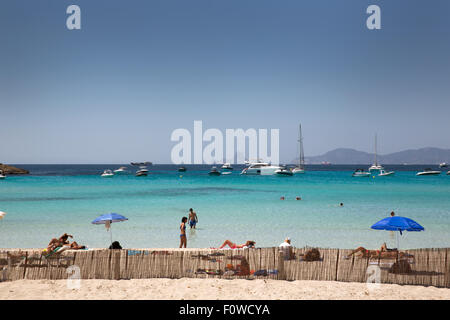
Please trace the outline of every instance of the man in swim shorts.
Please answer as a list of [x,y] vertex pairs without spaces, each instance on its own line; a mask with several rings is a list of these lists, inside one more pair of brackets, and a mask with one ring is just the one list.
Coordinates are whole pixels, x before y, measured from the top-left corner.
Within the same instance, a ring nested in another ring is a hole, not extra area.
[[191,230],[193,226],[194,230],[196,227],[197,221],[198,223],[198,218],[196,214],[191,207],[189,210],[189,223]]

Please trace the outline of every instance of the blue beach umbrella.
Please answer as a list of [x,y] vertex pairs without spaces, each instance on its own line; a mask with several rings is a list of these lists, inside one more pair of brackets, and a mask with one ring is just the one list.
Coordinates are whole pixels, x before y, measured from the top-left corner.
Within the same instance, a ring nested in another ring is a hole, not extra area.
[[[403,231],[424,231],[425,229],[420,224],[413,220],[405,217],[397,216],[388,217],[381,220],[377,222],[371,226],[372,229],[379,230],[398,231],[401,236]],[[399,239],[397,235],[397,249],[399,246]]]
[[[125,217],[116,213],[108,213],[110,214],[105,214],[98,217],[94,220],[93,219],[92,224],[105,224],[106,227],[109,231],[111,223],[115,222],[119,222],[128,220],[129,219]],[[111,230],[111,244],[112,242],[112,228]]]

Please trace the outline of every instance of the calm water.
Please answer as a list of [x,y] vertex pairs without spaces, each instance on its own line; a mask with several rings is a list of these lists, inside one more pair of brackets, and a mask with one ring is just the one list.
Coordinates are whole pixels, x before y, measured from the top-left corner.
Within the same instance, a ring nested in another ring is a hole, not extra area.
[[[295,246],[311,246],[349,248],[360,246],[375,248],[385,241],[392,247],[396,242],[392,232],[371,230],[370,226],[394,210],[397,215],[410,217],[425,226],[425,232],[406,232],[400,242],[401,248],[434,247],[450,247],[450,177],[444,173],[439,176],[415,177],[416,171],[428,166],[385,166],[397,171],[394,177],[352,178],[350,173],[359,166],[310,166],[306,174],[289,177],[265,176],[241,176],[236,169],[230,176],[208,177],[209,166],[190,166],[185,174],[176,172],[177,165],[156,165],[149,167],[151,173],[147,178],[130,175],[100,178],[103,169],[116,169],[121,165],[21,165],[33,173],[28,176],[8,176],[6,180],[0,181],[0,210],[8,213],[0,223],[0,247],[45,247],[50,239],[65,232],[72,234],[79,243],[92,247],[108,247],[110,238],[104,227],[91,224],[92,220],[104,213],[115,212],[128,217],[129,221],[112,224],[113,237],[126,247],[179,247],[179,224],[182,217],[187,216],[190,206],[198,213],[199,223],[196,231],[187,230],[189,247],[218,247],[226,238],[239,243],[254,239],[258,246],[276,246],[289,235]],[[295,196],[302,196],[302,201],[296,201]],[[279,196],[285,196],[287,200],[281,201]]]

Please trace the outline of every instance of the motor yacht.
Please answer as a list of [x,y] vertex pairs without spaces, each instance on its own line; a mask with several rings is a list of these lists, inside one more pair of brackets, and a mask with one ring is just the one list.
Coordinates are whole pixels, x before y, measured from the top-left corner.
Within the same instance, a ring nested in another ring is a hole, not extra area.
[[448,164],[445,162],[443,162],[439,164],[440,169],[441,168],[445,168],[448,167]]
[[395,174],[395,172],[393,171],[386,171],[383,169],[381,169],[378,175],[379,176],[391,176]]
[[217,176],[221,175],[221,172],[216,168],[218,167],[213,166],[210,171],[209,174],[209,175],[213,176]]
[[121,167],[118,169],[114,170],[114,174],[119,174],[117,175],[124,174],[128,173],[129,172],[125,169],[128,169],[125,167]]
[[371,173],[366,171],[363,170],[365,169],[357,169],[353,172],[352,176],[355,177],[367,177],[371,176]]
[[107,169],[108,170],[104,170],[103,175],[102,173],[101,177],[109,178],[107,177],[113,177],[114,175],[114,174],[111,170]]
[[427,168],[422,171],[417,173],[416,176],[431,175],[438,175],[442,172],[437,170],[432,170],[431,168]]
[[226,170],[233,170],[233,168],[230,163],[224,163],[221,168],[221,169]]
[[0,179],[5,179],[6,177],[6,175],[2,172],[4,171],[0,170]]
[[241,173],[241,174],[252,175],[274,175],[277,173],[274,171],[282,169],[281,168],[281,167],[277,165],[272,165],[269,163],[262,162],[258,161],[253,163],[248,163],[248,167],[244,168]]
[[178,170],[178,172],[186,172],[187,168],[186,170],[186,167],[179,167]]

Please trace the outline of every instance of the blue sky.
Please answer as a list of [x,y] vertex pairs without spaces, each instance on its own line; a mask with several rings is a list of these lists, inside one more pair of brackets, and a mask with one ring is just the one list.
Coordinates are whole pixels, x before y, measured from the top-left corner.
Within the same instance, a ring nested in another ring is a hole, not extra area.
[[[450,2],[446,0],[422,1],[407,0],[389,1],[350,0],[346,1],[250,0],[141,0],[123,1],[3,0],[0,4],[0,136],[0,163],[122,163],[145,160],[168,164],[173,143],[169,135],[177,128],[193,129],[193,120],[202,120],[204,128],[275,128],[280,129],[280,158],[284,163],[295,158],[298,123],[302,123],[306,156],[317,155],[338,147],[348,147],[366,151],[372,151],[374,133],[378,132],[379,154],[428,146],[449,148],[450,90]],[[71,4],[79,5],[82,12],[82,30],[70,31],[66,29],[66,8]],[[373,31],[366,29],[366,9],[371,3],[381,6],[382,29]]]

